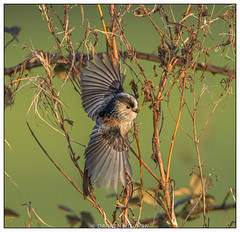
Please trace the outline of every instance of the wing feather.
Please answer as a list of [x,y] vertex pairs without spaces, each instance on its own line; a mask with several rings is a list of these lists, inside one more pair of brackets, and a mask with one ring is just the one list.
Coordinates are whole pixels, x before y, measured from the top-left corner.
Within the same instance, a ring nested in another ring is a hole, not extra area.
[[113,172],[114,171],[113,168],[115,163],[114,162],[115,158],[113,154],[113,151],[112,154],[110,158],[110,162],[108,168],[106,172],[105,179],[105,186],[106,190],[108,190],[110,186],[112,178]]
[[103,55],[105,63],[95,54],[95,60],[96,64],[89,61],[86,62],[89,69],[82,68],[83,73],[80,77],[80,84],[82,92],[82,105],[84,109],[88,115],[92,120],[96,120],[98,114],[111,99],[117,94],[123,92],[122,83],[119,64],[115,59],[114,63],[114,67],[110,60],[108,55],[104,53]]
[[118,80],[118,75],[117,75],[115,70],[114,69],[111,60],[110,62],[110,57],[105,53],[103,53],[103,57],[105,61],[106,67],[108,67],[108,68],[112,75],[115,79],[116,80]]
[[[124,187],[125,185],[126,187],[126,178],[124,161],[124,155],[122,154],[119,155],[120,163],[120,167],[118,168],[120,168],[119,172],[119,176],[121,181]],[[122,151],[121,153],[123,153]]]
[[103,180],[106,176],[106,173],[108,169],[110,163],[112,159],[111,147],[108,147],[107,154],[108,158],[107,158],[105,163],[103,163],[102,167],[98,175],[97,187],[100,188],[101,185]]

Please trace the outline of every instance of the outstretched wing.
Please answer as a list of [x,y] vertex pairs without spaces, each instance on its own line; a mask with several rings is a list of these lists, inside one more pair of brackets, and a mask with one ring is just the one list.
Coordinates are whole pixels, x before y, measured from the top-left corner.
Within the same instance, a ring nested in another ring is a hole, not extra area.
[[105,61],[105,63],[95,54],[95,59],[96,65],[89,61],[87,61],[87,65],[91,70],[83,68],[83,75],[80,76],[81,80],[80,83],[82,94],[82,105],[85,111],[92,120],[96,120],[98,114],[116,94],[123,92],[121,75],[120,74],[120,69],[119,64],[115,58],[114,63],[114,68],[107,54],[103,53],[103,57]]
[[129,155],[128,150],[125,144],[124,145],[125,140],[121,135],[118,127],[110,127],[106,131],[103,126],[96,124],[92,131],[89,144],[85,151],[85,160],[86,158],[85,167],[85,180],[83,184],[83,188],[85,193],[87,188],[86,178],[92,185],[97,182],[97,186],[100,187],[104,179],[105,181],[105,188],[109,189],[111,183],[115,191],[118,187],[119,178],[125,187],[127,183],[126,170],[131,177],[132,173],[131,167],[129,161]]

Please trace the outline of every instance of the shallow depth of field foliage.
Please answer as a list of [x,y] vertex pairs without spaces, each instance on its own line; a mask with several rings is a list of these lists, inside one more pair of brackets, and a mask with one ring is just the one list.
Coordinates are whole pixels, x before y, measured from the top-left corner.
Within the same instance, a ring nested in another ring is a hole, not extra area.
[[[235,22],[236,16],[235,5],[4,5],[4,66],[5,70],[4,85],[4,127],[5,150],[4,159],[5,176],[4,183],[4,197],[5,227],[182,227],[235,227],[235,160]],[[81,104],[79,77],[87,59],[92,59],[95,53],[101,56],[102,52],[109,52],[120,61],[122,76],[125,80],[124,90],[138,98],[140,111],[129,136],[130,143],[129,152],[133,174],[131,183],[124,189],[120,185],[116,194],[111,187],[108,193],[103,186],[99,189],[94,186],[95,194],[84,200],[82,194],[82,173],[84,166],[84,152],[94,123],[83,110]]]

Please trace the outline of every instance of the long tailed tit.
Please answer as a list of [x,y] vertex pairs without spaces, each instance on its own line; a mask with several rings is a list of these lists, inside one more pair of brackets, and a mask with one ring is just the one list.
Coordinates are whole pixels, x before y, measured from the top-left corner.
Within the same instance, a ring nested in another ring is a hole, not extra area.
[[103,56],[105,63],[95,54],[95,61],[97,65],[87,60],[87,65],[89,69],[83,69],[83,75],[80,76],[80,82],[82,93],[82,105],[85,111],[92,120],[96,121],[96,125],[94,127],[90,136],[90,140],[85,152],[85,163],[83,183],[83,190],[85,198],[90,193],[88,188],[96,182],[98,187],[100,187],[104,179],[106,189],[109,189],[111,184],[116,192],[118,186],[119,178],[124,187],[127,183],[126,171],[130,177],[132,172],[129,160],[129,155],[127,147],[124,143],[128,142],[127,135],[133,124],[133,120],[136,118],[138,111],[138,103],[135,97],[123,91],[123,80],[120,73],[120,66],[116,59],[114,59],[114,66],[109,57],[105,52]]

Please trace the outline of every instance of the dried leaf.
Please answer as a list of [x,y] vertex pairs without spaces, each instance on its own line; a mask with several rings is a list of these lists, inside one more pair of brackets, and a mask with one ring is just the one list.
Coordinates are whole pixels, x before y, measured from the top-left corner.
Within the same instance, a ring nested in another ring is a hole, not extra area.
[[73,121],[69,119],[65,119],[66,123],[67,121],[69,125],[73,126],[74,121],[73,123]]
[[206,195],[206,203],[207,207],[211,206],[216,204],[216,200],[215,200],[214,196],[210,195]]
[[17,26],[12,26],[14,27],[4,27],[4,32],[11,34],[16,41],[18,42],[18,40],[17,36],[21,30],[21,27]]
[[131,80],[130,84],[128,85],[130,85],[132,90],[133,90],[134,94],[135,97],[138,98],[139,98],[138,89],[138,87],[134,80]]
[[[159,198],[155,200],[155,198],[156,190],[153,188],[149,188],[151,189],[144,189],[143,196],[143,201],[148,204],[153,205],[159,204],[157,202],[158,199],[159,201]],[[140,184],[139,182],[135,182],[134,184],[133,182],[133,189],[134,189],[132,197],[133,198],[136,200],[138,199],[139,203],[140,201],[141,191]],[[158,197],[163,195],[159,192],[158,193]]]
[[84,221],[88,223],[94,224],[94,219],[92,215],[91,214],[91,213],[84,211],[83,210],[80,214],[82,218],[82,221]]
[[13,210],[8,208],[4,208],[4,216],[5,218],[14,217],[19,217],[20,215]]
[[[195,174],[194,173],[191,177],[190,182],[190,188],[191,188],[194,195],[199,195],[202,191],[201,179],[199,175]],[[211,183],[211,181],[210,177],[204,177],[203,179],[205,184],[205,188],[209,187]]]
[[174,192],[176,197],[177,196],[186,195],[190,195],[191,193],[190,189],[186,187],[182,187],[178,189],[177,188]]
[[62,210],[67,212],[71,212],[74,213],[74,211],[68,207],[63,205],[58,205],[58,208]]
[[140,186],[140,182],[134,182],[133,185],[133,191],[132,198],[134,198],[140,196],[141,192]]
[[64,80],[65,80],[68,74],[69,69],[66,64],[62,63],[57,63],[54,69],[55,72],[59,79]]
[[76,224],[81,222],[81,219],[78,217],[74,215],[66,215],[68,222],[71,226],[77,225]]
[[5,108],[12,105],[14,102],[13,97],[12,99],[12,94],[11,89],[7,86],[5,84],[4,89],[4,108]]
[[[189,213],[192,209],[196,203],[197,199],[194,201],[195,200],[191,200],[185,204],[186,205],[182,208],[180,216],[183,220],[184,219],[188,216]],[[200,217],[200,214],[198,213],[195,214],[194,212],[197,212],[200,207],[199,204],[195,207],[195,209],[190,215],[188,218],[189,222],[190,220],[194,220]]]
[[131,209],[134,209],[138,207],[138,203],[140,202],[140,198],[138,197],[132,197],[130,201],[129,200],[129,204],[128,204]]
[[148,204],[156,206],[158,204],[158,200],[159,199],[155,198],[155,193],[156,193],[155,189],[147,189],[149,190],[145,190],[143,193],[143,201],[147,203]]

